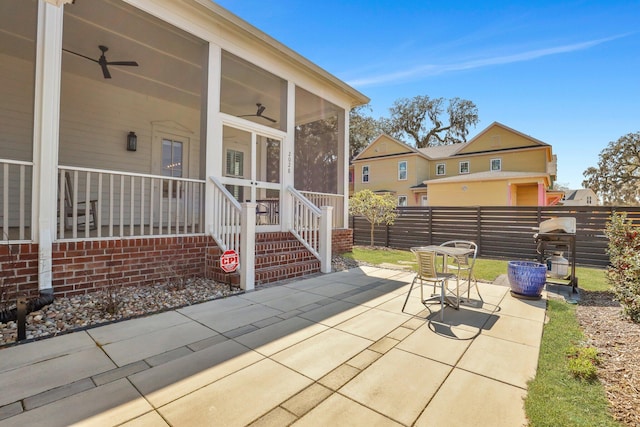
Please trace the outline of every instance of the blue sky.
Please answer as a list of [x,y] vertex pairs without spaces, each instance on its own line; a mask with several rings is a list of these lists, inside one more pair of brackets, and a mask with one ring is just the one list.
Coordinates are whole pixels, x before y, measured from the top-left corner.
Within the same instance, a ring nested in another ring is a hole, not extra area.
[[449,98],[458,97],[473,101],[478,106],[480,122],[470,133],[470,138],[496,120],[551,145],[558,158],[558,182],[579,189],[585,168],[597,165],[598,155],[609,143],[628,133],[640,131],[640,1],[514,1],[510,2],[374,0],[308,2],[288,0],[222,0],[216,2],[370,97],[373,117],[387,116],[389,108],[396,99],[421,95]]

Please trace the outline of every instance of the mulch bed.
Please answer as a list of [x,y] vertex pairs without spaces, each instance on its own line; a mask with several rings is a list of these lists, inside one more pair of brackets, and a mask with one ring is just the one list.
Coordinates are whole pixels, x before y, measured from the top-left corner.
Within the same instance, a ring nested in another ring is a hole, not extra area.
[[577,317],[587,339],[587,344],[598,349],[602,362],[598,369],[598,376],[605,389],[610,405],[611,414],[617,420],[628,426],[640,426],[640,325],[632,322],[624,318],[619,303],[615,302],[611,293],[607,292],[592,292],[581,290],[581,298],[577,311]]

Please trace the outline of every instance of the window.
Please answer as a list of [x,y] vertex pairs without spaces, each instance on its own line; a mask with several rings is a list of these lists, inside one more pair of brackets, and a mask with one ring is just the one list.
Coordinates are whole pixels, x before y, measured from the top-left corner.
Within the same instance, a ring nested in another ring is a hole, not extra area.
[[[183,177],[183,142],[163,138],[162,143],[162,175],[168,177]],[[169,192],[169,181],[163,180],[163,195],[168,198]],[[172,186],[172,197],[176,197],[177,183],[173,181]]]
[[495,158],[497,159],[491,159],[490,162],[490,170],[493,171],[501,171],[501,159],[499,158]]
[[469,161],[463,161],[459,162],[459,173],[462,174],[468,174],[470,166],[469,165]]
[[369,182],[369,166],[363,166],[362,169],[362,183]]
[[407,206],[407,196],[401,195],[402,196],[398,196],[398,206]]
[[588,205],[591,205],[592,203],[592,198],[591,196],[587,196],[586,199]]
[[243,177],[244,173],[243,172],[243,152],[234,150],[227,150],[226,159],[226,175],[236,177]]
[[436,175],[445,175],[445,163],[439,163],[437,164],[436,165]]
[[407,161],[401,161],[399,162],[398,163],[398,180],[407,180]]

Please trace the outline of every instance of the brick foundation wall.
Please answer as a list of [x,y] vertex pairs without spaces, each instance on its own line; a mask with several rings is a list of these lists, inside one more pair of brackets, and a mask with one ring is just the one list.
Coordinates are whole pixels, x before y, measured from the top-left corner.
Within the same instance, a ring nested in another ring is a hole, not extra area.
[[18,295],[24,295],[28,297],[34,297],[39,295],[38,290],[38,244],[25,243],[23,244],[16,244],[0,245],[0,277],[3,279],[0,282],[0,302],[14,299]]
[[353,245],[353,229],[334,229],[332,233],[332,254],[336,255],[352,251]]
[[71,242],[59,242],[53,244],[52,271],[54,295],[65,296],[93,292],[109,286],[138,286],[152,284],[171,275],[198,276],[206,276],[210,247],[217,247],[213,239],[207,236],[178,236],[174,237],[141,238]]

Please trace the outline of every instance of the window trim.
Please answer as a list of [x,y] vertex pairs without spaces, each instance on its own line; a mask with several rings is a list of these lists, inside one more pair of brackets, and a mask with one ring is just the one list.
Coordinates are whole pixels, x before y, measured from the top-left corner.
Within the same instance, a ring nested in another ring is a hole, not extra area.
[[[400,181],[404,181],[408,179],[408,162],[405,160],[403,160],[398,162],[398,180]],[[405,166],[404,170],[401,170],[401,166],[399,165],[403,164],[403,162]],[[404,178],[401,177],[401,172],[404,172]]]
[[[435,168],[435,172],[436,176],[442,176],[446,175],[446,163],[436,163]],[[439,166],[442,166],[442,173],[439,173]]]
[[[497,172],[501,171],[501,158],[493,158],[491,159],[490,160],[490,171],[493,172]],[[493,165],[494,161],[497,161],[499,165],[499,168],[497,169],[493,169]]]
[[[464,161],[460,161],[459,164],[459,174],[469,174],[470,172],[470,161],[468,160]],[[466,172],[463,172],[462,168],[463,164],[466,164],[467,168]]]
[[[397,199],[397,206],[408,206],[408,197],[405,195],[399,195]],[[401,204],[400,201],[401,198],[403,198],[405,204]]]
[[[364,165],[362,166],[361,177],[361,183],[369,183],[370,173],[370,166],[368,165]],[[365,172],[365,167],[366,169],[366,175]],[[366,180],[365,178],[366,176]]]

